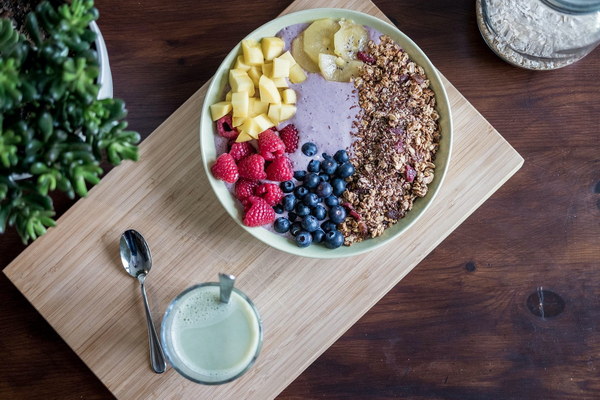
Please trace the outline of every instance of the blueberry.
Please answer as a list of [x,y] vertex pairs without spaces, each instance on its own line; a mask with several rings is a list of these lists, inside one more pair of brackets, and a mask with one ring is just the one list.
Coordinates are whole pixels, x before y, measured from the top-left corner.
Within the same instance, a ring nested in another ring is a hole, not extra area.
[[333,189],[333,194],[336,196],[341,196],[344,191],[345,191],[346,187],[346,182],[342,179],[338,178],[331,180],[331,184]]
[[334,249],[340,247],[344,242],[344,237],[342,233],[337,230],[333,230],[328,232],[325,234],[324,242],[326,247],[332,249]]
[[315,159],[310,161],[307,167],[307,171],[310,172],[319,172],[320,170],[321,162],[318,160]]
[[346,178],[354,174],[355,170],[354,166],[349,162],[346,162],[342,164],[336,169],[336,175],[340,178]]
[[308,188],[315,188],[319,183],[319,176],[315,173],[312,172],[307,174],[304,180],[304,184],[303,185]]
[[332,222],[338,224],[342,223],[345,219],[346,217],[346,212],[345,208],[339,205],[330,208],[329,213],[329,217]]
[[304,155],[311,157],[315,155],[316,154],[318,150],[316,145],[314,143],[308,142],[303,144],[301,149]]
[[313,232],[312,233],[313,241],[314,243],[318,243],[322,242],[325,236],[325,232],[323,230],[319,229],[318,229]]
[[294,191],[295,185],[293,181],[289,180],[287,181],[281,182],[280,185],[281,190],[285,193],[290,193]]
[[339,200],[338,197],[332,195],[326,198],[325,199],[325,204],[330,207],[335,206],[339,204]]
[[296,236],[295,240],[296,240],[297,245],[300,247],[307,247],[311,245],[312,241],[312,236],[309,232],[305,231],[300,231]]
[[318,205],[312,209],[311,214],[317,218],[319,220],[323,220],[326,218],[327,214],[327,211],[324,206]]
[[318,203],[318,196],[314,193],[308,193],[302,198],[303,204],[311,208],[315,207]]
[[295,222],[298,216],[297,215],[295,212],[290,211],[289,213],[288,211],[288,218],[290,221],[291,222]]
[[310,207],[306,206],[305,204],[299,203],[298,203],[295,208],[295,211],[298,216],[303,217],[310,214]]
[[330,180],[330,176],[327,174],[321,172],[319,175],[319,178],[321,182],[326,182]]
[[310,192],[309,191],[305,186],[298,186],[295,190],[294,192],[295,194],[298,198],[301,198]]
[[335,153],[334,158],[339,164],[344,163],[348,161],[349,159],[347,152],[344,150],[339,150]]
[[329,220],[327,220],[321,224],[321,229],[326,232],[327,232],[338,229],[337,228],[337,224],[336,224]]
[[303,181],[307,173],[305,172],[307,171],[299,170],[294,172],[294,178],[299,181]]
[[327,159],[326,159],[321,162],[321,170],[325,173],[331,175],[335,173],[338,166],[337,162],[331,158]]
[[316,188],[315,192],[318,196],[322,198],[326,198],[330,196],[332,194],[333,190],[331,184],[327,182],[320,182]]
[[334,158],[330,155],[326,153],[322,153],[322,158],[325,160],[329,159],[333,159]]
[[278,205],[273,206],[273,208],[276,214],[282,214],[284,210],[282,205],[280,204],[276,204]]
[[275,220],[274,225],[274,230],[279,233],[284,233],[288,231],[289,231],[291,225],[290,221],[286,218],[282,217],[280,217]]
[[296,236],[302,229],[301,224],[298,220],[291,225],[289,232],[290,230],[291,235]]
[[319,229],[319,224],[317,218],[311,215],[308,215],[302,220],[301,225],[303,229],[309,232],[312,232],[318,229]]
[[284,195],[282,203],[283,205],[283,209],[286,211],[292,211],[294,208],[296,204],[296,198],[293,194],[289,194],[285,196]]

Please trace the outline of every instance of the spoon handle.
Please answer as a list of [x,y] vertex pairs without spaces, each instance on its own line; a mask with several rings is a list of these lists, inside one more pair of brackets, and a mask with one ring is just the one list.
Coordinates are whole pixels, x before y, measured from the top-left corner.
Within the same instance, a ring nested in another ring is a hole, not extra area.
[[165,372],[166,366],[165,358],[162,347],[159,340],[152,320],[147,298],[144,282],[142,280],[141,285],[141,289],[146,315],[149,341],[151,365],[154,372],[159,374]]

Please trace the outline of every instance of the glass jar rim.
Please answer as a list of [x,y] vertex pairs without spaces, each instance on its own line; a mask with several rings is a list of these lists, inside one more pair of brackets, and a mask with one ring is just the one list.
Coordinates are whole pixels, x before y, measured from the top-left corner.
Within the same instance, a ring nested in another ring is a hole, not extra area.
[[569,14],[587,14],[596,12],[600,12],[600,0],[541,0],[544,4],[557,11]]

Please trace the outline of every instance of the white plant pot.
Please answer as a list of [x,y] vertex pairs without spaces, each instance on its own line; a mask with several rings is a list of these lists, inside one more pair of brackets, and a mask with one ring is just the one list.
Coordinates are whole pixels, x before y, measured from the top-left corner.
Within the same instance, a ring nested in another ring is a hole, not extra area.
[[100,84],[100,89],[98,95],[98,99],[113,98],[113,85],[107,49],[103,37],[99,28],[95,21],[92,21],[90,25],[90,29],[95,32],[97,36],[95,41],[96,49],[98,55],[100,71],[99,69],[98,83]]

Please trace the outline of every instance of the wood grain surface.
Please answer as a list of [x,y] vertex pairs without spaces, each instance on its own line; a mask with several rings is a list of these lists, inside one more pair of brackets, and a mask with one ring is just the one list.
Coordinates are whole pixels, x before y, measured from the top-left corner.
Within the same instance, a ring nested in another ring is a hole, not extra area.
[[[597,51],[572,67],[545,73],[522,71],[502,63],[484,45],[475,26],[473,2],[394,2],[376,1],[377,5],[426,51],[436,66],[526,158],[525,167],[283,392],[280,398],[425,398],[429,399],[570,398],[598,398],[600,389],[597,373],[598,335],[598,306],[599,214],[598,105],[600,58]],[[256,2],[250,7],[241,2],[213,5],[202,2],[128,2],[106,1],[97,3],[102,15],[100,23],[110,52],[117,95],[128,101],[132,126],[147,135],[210,77],[227,50],[250,30],[272,18],[287,6],[286,2]],[[111,399],[111,395],[9,282],[2,275],[0,297],[3,307],[0,346],[6,358],[0,369],[0,398]],[[564,310],[553,317],[540,318],[529,311],[527,298],[545,290],[555,292],[564,303]],[[13,232],[0,238],[0,266],[6,265],[24,249]],[[56,198],[57,209],[62,213],[71,205],[66,199]]]

